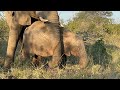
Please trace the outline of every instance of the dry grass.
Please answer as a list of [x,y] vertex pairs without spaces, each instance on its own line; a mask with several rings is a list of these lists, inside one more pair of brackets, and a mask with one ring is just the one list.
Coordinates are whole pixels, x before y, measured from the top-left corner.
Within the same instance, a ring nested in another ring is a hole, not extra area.
[[111,68],[110,66],[106,68],[101,67],[103,66],[98,65],[94,65],[91,67],[87,68],[83,70],[80,69],[78,65],[72,65],[74,66],[69,65],[68,64],[64,70],[62,68],[61,70],[56,68],[56,69],[49,70],[47,71],[43,69],[40,68],[42,67],[39,67],[35,69],[34,69],[31,67],[27,68],[29,67],[24,68],[26,67],[22,68],[21,67],[17,68],[13,68],[11,70],[13,71],[6,73],[1,72],[0,74],[0,78],[3,79],[120,79],[120,66],[119,64],[115,66],[114,65],[114,69],[113,67]]
[[[85,69],[83,69],[83,70],[79,68],[79,65],[75,64],[76,65],[66,64],[68,65],[64,68],[66,69],[62,69],[54,68],[56,69],[47,70],[47,71],[41,68],[42,67],[35,68],[31,67],[33,66],[27,65],[26,64],[20,67],[19,68],[16,64],[13,68],[12,66],[11,72],[6,73],[2,72],[0,72],[0,78],[3,79],[9,79],[7,78],[12,79],[10,78],[15,79],[120,79],[120,51],[119,47],[120,49],[120,44],[119,39],[120,41],[120,36],[118,35],[110,35],[112,36],[106,35],[105,39],[104,37],[105,45],[106,49],[108,54],[111,55],[112,59],[112,62],[108,64],[108,66],[107,67],[103,67],[103,66],[98,64],[94,65],[93,66],[93,62],[90,62],[89,66]],[[92,61],[92,59],[93,58],[89,57],[89,60]],[[1,71],[2,69],[2,68],[0,69]],[[98,58],[100,58],[99,56]],[[89,53],[90,55],[90,52]]]

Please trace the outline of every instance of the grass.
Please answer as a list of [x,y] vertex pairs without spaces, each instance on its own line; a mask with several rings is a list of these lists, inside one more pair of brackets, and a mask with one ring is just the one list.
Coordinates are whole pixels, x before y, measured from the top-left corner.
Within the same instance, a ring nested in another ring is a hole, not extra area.
[[[17,56],[15,61],[16,61],[14,65],[11,69],[11,72],[6,73],[2,72],[0,72],[0,79],[120,79],[120,45],[119,41],[120,39],[120,35],[105,35],[104,42],[104,44],[102,41],[102,44],[99,42],[93,44],[88,47],[87,48],[88,58],[90,61],[90,62],[87,68],[83,69],[80,69],[78,64],[70,64],[69,62],[65,68],[66,69],[59,69],[57,68],[53,69],[45,70],[40,67],[36,68],[33,68],[30,63],[24,63],[24,65],[22,66],[18,66],[17,63],[18,58]],[[108,60],[110,62],[106,64],[108,65],[106,66],[104,66],[105,62],[104,63],[102,62],[106,60]],[[74,57],[68,59],[71,59],[67,62],[73,61],[72,62],[74,61]],[[1,50],[2,52],[0,52],[1,54],[4,50]],[[1,58],[2,61],[5,58]],[[1,68],[0,68],[1,71],[3,69]],[[103,63],[98,63],[101,62]],[[95,60],[95,64],[94,62]]]
[[[39,67],[35,69],[31,68],[23,68],[19,67],[18,69],[17,67],[10,69],[13,71],[6,73],[1,72],[0,74],[0,78],[3,79],[13,78],[14,79],[120,79],[120,65],[117,65],[115,68],[107,67],[105,70],[102,66],[98,65],[93,65],[92,67],[84,69],[85,70],[81,70],[78,65],[72,65],[74,66],[67,65],[65,69],[63,71],[63,69],[61,70],[56,68],[56,69],[49,70],[47,71],[43,69],[42,69]],[[11,76],[13,77],[10,77]]]

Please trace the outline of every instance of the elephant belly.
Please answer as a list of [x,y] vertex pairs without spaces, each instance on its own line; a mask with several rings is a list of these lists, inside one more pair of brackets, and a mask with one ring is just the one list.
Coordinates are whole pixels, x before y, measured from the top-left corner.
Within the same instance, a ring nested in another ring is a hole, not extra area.
[[[53,54],[53,50],[54,46],[52,45],[52,41],[48,40],[50,39],[44,38],[41,37],[41,39],[34,39],[33,42],[31,52],[32,52],[37,55],[44,56],[42,57],[52,56]],[[34,42],[34,40],[35,40],[35,41]]]
[[53,51],[52,48],[45,48],[44,46],[40,46],[38,47],[34,47],[34,51],[33,49],[34,54],[39,55],[44,57],[51,56],[53,55]]

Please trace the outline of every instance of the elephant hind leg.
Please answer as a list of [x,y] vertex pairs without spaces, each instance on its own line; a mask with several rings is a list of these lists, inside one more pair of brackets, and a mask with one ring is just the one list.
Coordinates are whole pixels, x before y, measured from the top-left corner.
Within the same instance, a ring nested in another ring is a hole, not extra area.
[[36,55],[35,54],[32,60],[32,65],[33,63],[34,67],[38,67],[40,64],[39,60],[40,62],[41,60],[40,61],[41,57]]
[[81,48],[79,50],[79,55],[80,59],[79,64],[81,69],[84,68],[86,68],[88,64],[87,54],[85,48],[85,46],[83,42],[81,42]]

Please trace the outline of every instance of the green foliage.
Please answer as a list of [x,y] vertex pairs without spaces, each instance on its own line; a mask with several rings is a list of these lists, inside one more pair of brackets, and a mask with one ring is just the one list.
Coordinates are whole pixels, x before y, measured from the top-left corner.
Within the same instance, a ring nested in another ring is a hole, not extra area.
[[97,16],[104,17],[108,17],[112,16],[112,12],[108,11],[83,11],[84,14],[89,15]]
[[5,56],[7,46],[8,32],[9,30],[7,29],[9,29],[7,24],[3,16],[4,15],[0,15],[1,16],[0,19],[0,59],[1,57],[4,58]]
[[93,46],[92,44],[92,50],[91,48],[92,52],[91,50],[93,58],[93,63],[95,64],[99,64],[105,66],[106,66],[110,63],[112,59],[111,55],[109,55],[106,49],[104,41],[101,39],[97,41],[96,42]]
[[102,30],[104,27],[103,26],[111,23],[111,19],[110,19],[106,17],[110,17],[112,14],[112,12],[106,11],[80,11],[82,12],[78,12],[73,19],[74,20],[70,20],[66,26],[64,27],[66,27],[70,30],[74,32],[97,32],[98,30]]
[[0,38],[6,39],[8,35],[8,30],[9,32],[8,28],[9,29],[7,24],[4,18],[2,16],[0,19]]
[[107,33],[112,34],[120,34],[120,24],[107,24],[109,25],[104,25],[104,28]]

